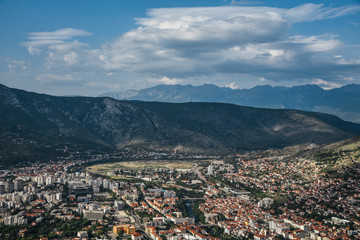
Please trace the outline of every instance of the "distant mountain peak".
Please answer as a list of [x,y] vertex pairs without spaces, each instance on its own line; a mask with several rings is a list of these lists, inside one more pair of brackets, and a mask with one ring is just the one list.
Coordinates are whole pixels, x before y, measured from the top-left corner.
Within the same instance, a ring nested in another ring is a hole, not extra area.
[[247,106],[271,108],[286,108],[310,111],[318,111],[336,115],[346,120],[351,121],[360,122],[360,85],[353,84],[329,90],[323,90],[320,86],[313,84],[289,87],[261,85],[248,89],[234,89],[227,87],[221,87],[211,84],[205,84],[200,86],[184,85],[160,85],[145,89],[128,92],[112,93],[103,94],[100,96],[108,96],[119,100],[123,99],[132,100],[150,101],[171,102],[179,103],[184,102],[215,102],[230,103]]

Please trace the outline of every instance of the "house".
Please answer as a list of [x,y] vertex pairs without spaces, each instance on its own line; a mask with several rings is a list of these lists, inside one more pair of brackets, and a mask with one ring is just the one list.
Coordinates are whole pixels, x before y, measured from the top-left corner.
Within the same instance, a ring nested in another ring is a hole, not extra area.
[[123,232],[127,234],[130,235],[136,231],[135,226],[130,224],[127,224],[123,225],[119,225],[113,226],[113,233],[117,234],[121,231],[125,231]]
[[135,232],[131,234],[131,239],[134,240],[141,240],[141,236],[143,235],[139,234],[141,233]]

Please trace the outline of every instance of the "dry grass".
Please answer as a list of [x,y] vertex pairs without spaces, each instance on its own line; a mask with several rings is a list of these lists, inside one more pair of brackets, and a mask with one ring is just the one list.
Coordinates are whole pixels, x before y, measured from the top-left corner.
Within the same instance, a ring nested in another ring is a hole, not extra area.
[[107,174],[108,171],[117,170],[115,169],[133,170],[137,170],[152,169],[159,168],[177,170],[179,171],[184,170],[192,169],[196,164],[196,162],[192,161],[193,162],[187,161],[176,160],[174,161],[157,161],[153,160],[155,161],[136,161],[120,162],[108,164],[101,164],[88,167],[87,168],[86,170],[93,173],[102,174]]

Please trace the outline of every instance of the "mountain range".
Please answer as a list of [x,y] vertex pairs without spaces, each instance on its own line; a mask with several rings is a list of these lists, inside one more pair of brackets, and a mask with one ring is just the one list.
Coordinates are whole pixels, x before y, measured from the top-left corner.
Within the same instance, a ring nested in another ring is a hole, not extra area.
[[153,87],[140,90],[132,90],[114,93],[105,93],[99,96],[106,96],[121,100],[131,100],[154,101],[180,103],[183,102],[212,102],[231,103],[246,106],[280,109],[295,109],[327,113],[335,115],[345,120],[360,123],[360,85],[353,84],[329,90],[325,90],[316,85],[307,85],[291,87],[273,87],[268,85],[255,87],[250,89],[234,89],[206,84],[202,86],[180,85],[160,85]]
[[34,161],[55,158],[60,152],[75,151],[83,151],[94,149],[114,150],[124,148],[140,148],[159,151],[176,151],[189,153],[224,154],[258,149],[279,148],[296,144],[308,143],[323,144],[337,141],[360,135],[360,124],[344,121],[337,117],[327,114],[294,110],[254,108],[222,103],[172,103],[129,101],[121,101],[106,97],[58,97],[15,89],[0,85],[0,164],[4,165],[16,163],[20,161]]

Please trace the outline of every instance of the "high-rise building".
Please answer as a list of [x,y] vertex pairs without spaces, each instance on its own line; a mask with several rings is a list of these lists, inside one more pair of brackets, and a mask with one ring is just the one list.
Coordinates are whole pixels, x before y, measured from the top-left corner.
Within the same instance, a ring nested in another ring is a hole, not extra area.
[[114,203],[114,205],[115,209],[120,210],[122,210],[124,207],[124,202],[116,200]]
[[24,181],[20,179],[16,179],[14,182],[14,190],[17,191],[23,191],[24,189],[24,185],[23,187]]
[[6,193],[10,193],[14,192],[14,182],[11,180],[9,180],[5,182],[5,191]]
[[36,179],[37,184],[39,185],[43,185],[44,183],[44,177],[42,176],[37,176]]
[[103,179],[102,186],[103,184],[103,188],[108,189],[109,189],[110,183],[108,179]]
[[207,170],[208,170],[207,174],[209,175],[213,174],[214,167],[212,166],[214,165],[209,165]]
[[274,200],[271,198],[267,198],[269,197],[265,198],[258,202],[258,207],[267,208],[274,203]]
[[100,191],[100,186],[93,186],[93,192],[95,193],[99,193]]
[[53,180],[52,176],[48,176],[46,179],[46,185],[51,185],[53,182]]
[[56,193],[56,200],[62,200],[62,193]]

